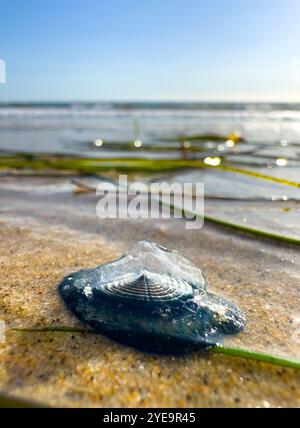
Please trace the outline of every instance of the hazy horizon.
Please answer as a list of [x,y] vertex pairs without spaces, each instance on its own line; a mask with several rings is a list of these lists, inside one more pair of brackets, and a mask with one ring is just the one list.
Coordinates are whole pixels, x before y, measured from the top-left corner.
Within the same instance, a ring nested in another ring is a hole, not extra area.
[[221,105],[230,106],[238,106],[257,105],[266,106],[270,105],[277,106],[284,105],[291,106],[293,105],[300,106],[300,101],[293,101],[277,100],[273,101],[267,100],[186,100],[174,99],[170,100],[162,99],[120,99],[103,100],[99,99],[50,99],[41,100],[37,99],[33,100],[0,100],[0,106],[11,105],[29,106],[32,105],[66,105],[87,104],[95,105],[100,104],[129,105],[180,105],[203,106],[208,105],[223,106]]

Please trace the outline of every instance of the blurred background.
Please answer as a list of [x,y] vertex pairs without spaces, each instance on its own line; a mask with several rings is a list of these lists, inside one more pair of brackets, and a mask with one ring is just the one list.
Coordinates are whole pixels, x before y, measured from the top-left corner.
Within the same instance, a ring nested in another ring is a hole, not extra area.
[[[27,174],[54,171],[93,174],[128,172],[161,173],[157,179],[200,181],[205,183],[207,197],[252,202],[296,202],[299,198],[300,125],[300,66],[299,33],[300,3],[296,0],[247,0],[243,2],[236,0],[213,1],[183,0],[148,1],[126,0],[99,1],[93,0],[14,1],[2,3],[0,22],[1,57],[6,63],[6,84],[0,84],[0,163],[3,173]],[[294,235],[298,233],[298,208],[288,206],[285,216],[268,203],[255,208],[250,221],[241,204],[237,221]],[[216,215],[229,207],[223,202]],[[233,218],[233,212],[224,216]]]

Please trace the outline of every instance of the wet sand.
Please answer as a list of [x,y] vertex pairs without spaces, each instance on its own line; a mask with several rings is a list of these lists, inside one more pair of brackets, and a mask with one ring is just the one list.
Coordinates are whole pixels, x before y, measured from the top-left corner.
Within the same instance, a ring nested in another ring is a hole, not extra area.
[[235,301],[247,316],[247,331],[225,342],[241,347],[296,358],[300,357],[299,308],[300,251],[296,247],[256,239],[207,225],[199,231],[186,231],[181,220],[146,221],[118,220],[98,220],[95,214],[97,198],[94,194],[80,194],[75,196],[69,180],[2,178],[0,186],[1,205],[0,210],[0,318],[7,323],[6,342],[0,346],[0,392],[55,406],[96,407],[178,407],[215,407],[234,406],[251,407],[300,406],[300,373],[292,370],[225,356],[195,353],[184,357],[149,355],[121,345],[103,336],[79,333],[28,333],[10,331],[12,327],[42,327],[54,325],[82,326],[65,308],[57,293],[57,286],[64,275],[82,268],[94,267],[119,256],[138,239],[149,238],[165,246],[179,250],[205,270],[210,289]]

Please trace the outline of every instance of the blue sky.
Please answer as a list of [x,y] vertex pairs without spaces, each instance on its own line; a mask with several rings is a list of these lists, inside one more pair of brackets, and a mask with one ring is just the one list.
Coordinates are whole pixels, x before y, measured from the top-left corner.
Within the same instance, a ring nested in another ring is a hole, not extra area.
[[242,100],[273,100],[300,101],[300,0],[25,0],[0,0],[0,57],[6,61],[7,71],[7,85],[0,85],[0,101],[19,100],[23,101],[38,100]]

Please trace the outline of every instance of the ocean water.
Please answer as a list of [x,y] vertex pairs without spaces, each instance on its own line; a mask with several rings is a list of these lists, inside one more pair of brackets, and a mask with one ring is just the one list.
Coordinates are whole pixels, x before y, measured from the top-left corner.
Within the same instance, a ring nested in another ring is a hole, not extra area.
[[[236,131],[240,132],[248,143],[241,152],[243,161],[246,147],[248,152],[252,148],[259,152],[263,159],[287,156],[292,161],[298,158],[300,147],[300,104],[226,104],[210,103],[206,104],[172,103],[104,103],[46,104],[0,104],[0,151],[6,152],[49,153],[61,153],[85,156],[110,157],[121,156],[128,157],[128,151],[122,149],[122,145],[137,139],[141,140],[144,146],[150,145],[154,147],[161,144],[165,139],[172,140],[181,135],[208,134],[215,133],[224,136]],[[178,155],[162,151],[156,154],[154,150],[146,156],[154,157],[171,158]],[[144,157],[145,153],[133,148],[129,157]],[[102,147],[96,147],[93,142],[100,138],[103,142]],[[118,150],[112,150],[113,143],[118,143]],[[207,148],[211,147],[208,137]]]
[[[131,158],[176,159],[181,158],[206,159],[213,156],[220,160],[222,164],[282,179],[300,183],[300,104],[176,104],[142,103],[136,104],[78,103],[71,104],[0,105],[0,153],[15,153],[64,154],[70,156],[89,156],[103,158]],[[201,182],[205,184],[206,206],[206,213],[220,219],[296,238],[300,237],[299,208],[300,192],[299,187],[257,178],[253,176],[208,168],[175,172],[170,178],[162,171],[160,176],[162,180],[181,182]],[[188,152],[181,150],[181,144],[178,140],[178,136],[185,136],[188,142],[190,136],[207,134],[207,138],[197,143],[191,139],[193,145],[197,145],[198,150]],[[234,132],[238,132],[243,136],[244,141],[231,147],[226,145],[229,135]],[[209,134],[217,134],[221,136],[221,141],[213,141]],[[132,141],[141,140],[141,147],[135,147]],[[96,139],[104,143],[99,147],[95,144]],[[282,201],[277,204],[271,201]]]

